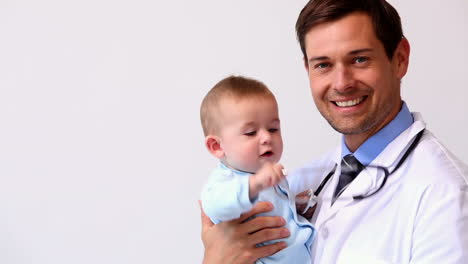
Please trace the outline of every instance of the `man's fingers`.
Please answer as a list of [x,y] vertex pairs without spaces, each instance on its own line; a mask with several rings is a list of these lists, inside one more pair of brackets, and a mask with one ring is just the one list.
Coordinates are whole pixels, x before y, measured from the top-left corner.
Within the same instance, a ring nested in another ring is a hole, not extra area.
[[256,232],[250,235],[249,240],[248,242],[252,244],[252,245],[256,245],[262,243],[273,240],[286,238],[290,236],[290,232],[287,228],[281,227],[278,227],[274,228],[266,228]]
[[239,219],[235,220],[236,221],[243,222],[249,218],[255,215],[273,210],[273,206],[271,203],[267,202],[259,202],[254,205],[254,206],[250,211],[245,213],[241,215]]
[[254,233],[261,230],[266,228],[270,228],[281,227],[285,225],[285,219],[279,216],[259,216],[243,224],[243,230],[247,233]]
[[313,218],[311,217],[313,216],[316,209],[316,205],[315,205],[311,207],[303,214],[301,215],[307,219]]
[[261,258],[265,257],[270,256],[283,249],[287,247],[287,244],[284,242],[278,242],[276,243],[264,246],[259,247],[254,249],[256,251],[255,254],[256,257]]

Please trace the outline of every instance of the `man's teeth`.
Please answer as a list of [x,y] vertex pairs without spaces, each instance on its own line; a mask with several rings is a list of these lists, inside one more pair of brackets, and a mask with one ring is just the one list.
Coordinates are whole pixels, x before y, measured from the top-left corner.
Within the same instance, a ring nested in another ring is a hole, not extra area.
[[363,97],[358,98],[353,100],[345,101],[336,101],[336,104],[340,107],[348,107],[356,105],[360,103],[361,101],[362,103]]

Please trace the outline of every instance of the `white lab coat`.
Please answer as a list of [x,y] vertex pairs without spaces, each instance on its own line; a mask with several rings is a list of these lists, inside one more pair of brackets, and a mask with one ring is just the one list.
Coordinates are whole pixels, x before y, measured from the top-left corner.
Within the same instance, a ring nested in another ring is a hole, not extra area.
[[[324,264],[333,263],[413,263],[468,263],[468,167],[452,154],[426,129],[420,143],[398,170],[391,174],[382,190],[375,195],[359,201],[348,198],[357,195],[364,194],[376,189],[385,174],[375,169],[364,169],[341,195],[339,199],[331,206],[331,199],[339,177],[340,167],[340,148],[321,159],[313,162],[291,173],[288,179],[292,192],[297,193],[310,188],[315,189],[327,173],[337,164],[336,172],[319,195],[320,201],[312,221],[317,229],[317,235],[313,245],[314,263]],[[391,173],[395,166],[418,132],[426,127],[419,113],[412,113],[416,121],[388,145],[378,157],[370,164],[387,167]]]

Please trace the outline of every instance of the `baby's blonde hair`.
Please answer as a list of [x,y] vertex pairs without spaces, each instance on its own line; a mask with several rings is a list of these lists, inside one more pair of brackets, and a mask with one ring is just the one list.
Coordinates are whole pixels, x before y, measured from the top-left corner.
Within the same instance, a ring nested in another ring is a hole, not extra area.
[[273,99],[276,104],[276,100],[272,92],[268,89],[266,85],[257,80],[241,76],[229,76],[220,81],[207,93],[202,102],[200,110],[200,115],[203,131],[205,136],[218,133],[219,131],[220,125],[218,113],[221,106],[221,101],[226,98],[230,98],[238,100],[256,97]]

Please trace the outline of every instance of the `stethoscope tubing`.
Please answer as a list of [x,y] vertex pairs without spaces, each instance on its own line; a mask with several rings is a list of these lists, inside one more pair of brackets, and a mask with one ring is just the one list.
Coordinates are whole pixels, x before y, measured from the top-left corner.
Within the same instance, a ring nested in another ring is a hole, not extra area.
[[[363,195],[353,196],[353,199],[357,200],[361,200],[365,198],[369,197],[375,194],[381,190],[385,184],[387,178],[395,172],[405,162],[408,157],[418,145],[424,133],[425,128],[418,133],[413,141],[401,158],[395,167],[390,173],[387,168],[380,166],[365,166],[368,167],[373,167],[380,168],[384,171],[385,175],[383,182],[377,190],[368,195]],[[322,181],[319,186],[313,194],[313,195],[317,197],[325,186],[329,181],[334,174],[337,167],[337,163],[333,168]]]

